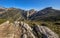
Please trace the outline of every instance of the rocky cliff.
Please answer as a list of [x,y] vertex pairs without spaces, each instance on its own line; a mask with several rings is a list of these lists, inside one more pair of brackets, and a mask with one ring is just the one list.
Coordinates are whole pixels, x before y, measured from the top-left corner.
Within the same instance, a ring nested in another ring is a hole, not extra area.
[[21,21],[21,22],[16,21],[13,23],[9,23],[11,22],[8,21],[4,22],[4,23],[0,25],[0,38],[59,38],[59,36],[54,32],[47,27],[45,26],[34,25],[33,27],[30,26],[26,23]]

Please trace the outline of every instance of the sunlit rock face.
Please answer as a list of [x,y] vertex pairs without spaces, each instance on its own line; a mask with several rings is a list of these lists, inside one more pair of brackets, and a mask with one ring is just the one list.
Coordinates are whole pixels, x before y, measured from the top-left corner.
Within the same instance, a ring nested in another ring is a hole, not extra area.
[[21,35],[20,31],[21,32],[20,28],[15,26],[15,24],[11,23],[10,24],[8,20],[7,22],[4,22],[4,23],[0,25],[0,38],[20,38],[20,33]]
[[[50,30],[48,27],[44,26],[34,25],[34,27],[29,26],[27,23],[21,21],[21,22],[16,21],[13,23],[11,23],[8,21],[5,22],[0,25],[0,38],[59,38],[57,34]],[[40,35],[41,33],[42,37]]]
[[59,36],[47,27],[46,26],[42,26],[36,25],[35,28],[36,31],[42,34],[43,38],[59,38]]
[[33,33],[32,28],[27,24],[23,22],[21,22],[21,24],[22,34],[23,36],[21,37],[26,38],[36,38],[34,34]]

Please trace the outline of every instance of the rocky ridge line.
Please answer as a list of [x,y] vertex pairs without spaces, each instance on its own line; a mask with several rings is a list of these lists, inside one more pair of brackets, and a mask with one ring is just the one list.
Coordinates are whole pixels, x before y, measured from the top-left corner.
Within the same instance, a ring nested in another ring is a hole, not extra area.
[[[45,26],[33,25],[35,26],[31,27],[26,23],[24,22],[20,22],[16,21],[13,23],[9,23],[9,21],[6,21],[6,22],[0,25],[0,38],[59,38],[59,36],[47,27]],[[42,37],[40,35],[41,33]]]

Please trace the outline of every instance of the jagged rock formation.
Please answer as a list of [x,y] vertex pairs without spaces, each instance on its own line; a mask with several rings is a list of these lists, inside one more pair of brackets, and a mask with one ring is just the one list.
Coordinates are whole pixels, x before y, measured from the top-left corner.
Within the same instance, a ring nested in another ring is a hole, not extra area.
[[34,25],[36,26],[34,27],[36,31],[42,34],[43,38],[59,38],[59,36],[47,27],[45,26]]
[[0,25],[0,38],[20,38],[21,31],[20,28],[15,26],[15,24],[11,23],[9,23],[9,21],[6,22]]
[[[48,28],[44,26],[35,25],[32,27],[31,27],[27,24],[23,22],[20,22],[16,21],[13,23],[9,23],[9,21],[6,22],[0,25],[0,38],[37,38],[41,38],[40,34],[42,34],[42,37],[45,38],[59,38],[59,36]],[[38,36],[39,36],[40,37],[38,37]]]

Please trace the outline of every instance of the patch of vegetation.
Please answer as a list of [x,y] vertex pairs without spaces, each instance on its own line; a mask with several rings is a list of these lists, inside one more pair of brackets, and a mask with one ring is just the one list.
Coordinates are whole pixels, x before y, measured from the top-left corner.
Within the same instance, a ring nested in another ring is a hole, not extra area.
[[6,21],[6,19],[0,19],[0,24]]
[[48,22],[47,27],[48,27],[53,31],[59,35],[60,37],[60,26],[56,25],[53,24],[55,23],[51,23],[49,24]]

